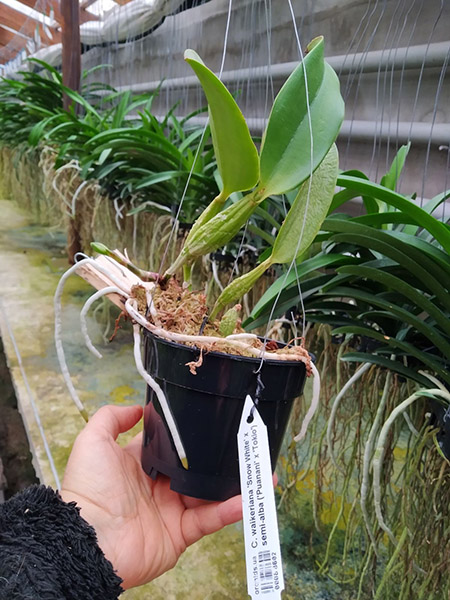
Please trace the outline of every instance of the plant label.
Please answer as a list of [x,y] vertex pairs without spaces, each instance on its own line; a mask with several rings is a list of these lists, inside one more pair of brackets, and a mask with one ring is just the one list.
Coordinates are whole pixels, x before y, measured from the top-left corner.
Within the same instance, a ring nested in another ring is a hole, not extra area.
[[262,598],[269,600],[280,600],[284,584],[277,518],[267,429],[251,397],[247,395],[238,433],[239,466],[243,508],[243,520],[248,592],[252,599]]

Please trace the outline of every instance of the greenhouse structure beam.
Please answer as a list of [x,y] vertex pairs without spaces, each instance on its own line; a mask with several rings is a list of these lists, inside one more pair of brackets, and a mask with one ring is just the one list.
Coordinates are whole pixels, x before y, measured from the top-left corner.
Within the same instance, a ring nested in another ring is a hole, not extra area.
[[[357,120],[344,120],[339,133],[339,138],[350,138],[354,141],[360,141],[377,139],[381,141],[396,143],[409,141],[418,144],[448,145],[450,138],[450,123],[412,122],[395,121],[391,122],[377,123],[373,121]],[[251,132],[258,135],[262,134],[266,125],[266,120],[262,118],[250,118],[246,119]],[[193,125],[204,126],[206,123],[206,117],[193,117],[188,121]],[[157,117],[162,121],[164,117]]]
[[[62,17],[60,5],[60,0],[46,0],[45,6],[46,10],[46,16],[49,16],[50,10],[53,10],[54,16],[55,21],[60,25],[62,24]],[[89,21],[95,20],[99,20],[99,16],[94,14],[90,12],[82,5],[80,8],[80,22],[83,23]],[[33,9],[36,9],[37,1],[35,0],[19,0],[21,4],[23,4]],[[62,3],[63,3],[67,0],[63,0]]]
[[[341,76],[353,73],[369,73],[381,71],[387,69],[402,69],[406,70],[435,67],[442,67],[450,50],[450,42],[446,41],[387,50],[380,50],[363,53],[346,54],[327,57],[327,61]],[[287,62],[271,65],[271,67],[261,66],[248,69],[241,69],[225,71],[220,79],[227,85],[244,81],[253,81],[264,80],[269,76],[274,79],[287,79],[299,62]],[[150,92],[160,89],[167,89],[193,87],[199,87],[198,79],[194,76],[166,79],[162,82],[158,81],[144,82],[127,86],[119,86],[119,90],[129,89],[137,93]]]
[[2,3],[0,6],[1,8],[1,22],[5,24],[8,20],[8,26],[16,31],[24,34],[34,39],[36,28],[39,27],[39,34],[42,42],[46,45],[56,43],[61,41],[61,34],[55,27],[49,27],[48,29],[52,37],[47,36],[41,21],[31,16],[26,15],[14,9],[7,5]]
[[0,26],[0,46],[4,47],[14,39],[15,35],[16,34]]

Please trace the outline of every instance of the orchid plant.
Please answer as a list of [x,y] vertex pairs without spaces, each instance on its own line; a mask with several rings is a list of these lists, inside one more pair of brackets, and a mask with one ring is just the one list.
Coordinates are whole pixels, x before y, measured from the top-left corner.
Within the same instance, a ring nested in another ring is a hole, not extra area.
[[[334,143],[344,116],[344,106],[336,74],[324,59],[324,42],[322,37],[317,37],[309,44],[304,58],[282,87],[274,102],[262,140],[260,151],[255,146],[247,124],[234,98],[224,85],[193,50],[185,51],[185,59],[195,72],[205,93],[208,103],[210,126],[219,175],[222,183],[220,191],[195,222],[178,257],[169,267],[162,278],[165,282],[183,269],[184,281],[190,282],[191,268],[196,259],[214,251],[233,239],[261,203],[270,196],[283,194],[292,190],[298,191],[274,242],[270,255],[252,270],[231,282],[223,291],[210,312],[209,319],[213,319],[228,305],[237,300],[250,290],[266,270],[275,264],[288,264],[298,260],[313,241],[330,208],[338,174],[338,153]],[[96,251],[117,258],[114,254],[102,245],[92,244]],[[246,192],[236,202],[229,201],[237,192]]]

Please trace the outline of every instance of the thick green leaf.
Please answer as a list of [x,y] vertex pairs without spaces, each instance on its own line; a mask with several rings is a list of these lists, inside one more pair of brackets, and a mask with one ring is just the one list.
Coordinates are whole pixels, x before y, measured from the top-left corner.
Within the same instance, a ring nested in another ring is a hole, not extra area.
[[[405,254],[398,252],[396,248],[391,248],[386,252],[389,252],[389,256],[400,258],[398,263],[393,257],[389,263],[378,268],[375,263],[375,269],[385,272],[391,272],[401,278],[403,281],[411,283],[416,288],[431,296],[435,295],[436,304],[440,302],[443,307],[450,311],[450,296],[443,286],[440,284],[440,280],[435,278],[432,273],[428,273],[423,267],[418,264],[416,270],[411,268],[414,264],[413,260]],[[347,241],[354,242],[356,249],[359,245],[362,250],[364,247],[371,248],[372,253],[377,255],[382,252],[386,246],[377,240],[375,241],[365,236],[350,234],[336,234],[331,240],[337,243]],[[377,260],[366,260],[364,266],[372,267]],[[426,273],[425,278],[422,273]]]
[[115,161],[117,162],[108,163],[105,165],[103,165],[99,168],[95,169],[95,178],[101,180],[105,178],[116,169],[123,166],[127,164],[126,161]]
[[98,162],[99,165],[102,165],[111,153],[113,148],[109,147],[103,150],[100,155],[97,162]]
[[339,235],[334,235],[331,240],[337,242],[348,242],[365,247],[373,251],[379,252],[397,262],[417,277],[419,277],[431,292],[437,296],[443,304],[450,310],[450,296],[441,283],[446,283],[447,275],[436,262],[417,249],[415,245],[410,242],[410,237],[401,239],[396,234],[377,230],[351,220],[345,220],[328,218],[323,226],[333,231],[339,231]]
[[421,253],[431,257],[435,263],[439,265],[446,273],[445,277],[440,281],[448,286],[450,283],[450,256],[429,242],[418,237],[409,235],[403,232],[395,231],[388,231],[386,233],[395,239],[399,239],[408,243],[410,247],[413,247],[420,251]]
[[112,128],[118,128],[122,126],[124,118],[127,113],[127,108],[130,103],[131,97],[131,91],[129,90],[124,92],[119,103],[115,109],[112,124],[111,123]]
[[445,190],[447,191],[441,193],[430,199],[424,207],[424,210],[430,214],[432,214],[437,207],[450,197],[450,189]]
[[249,132],[247,124],[240,110],[231,94],[219,79],[204,64],[199,56],[193,50],[186,50],[184,55],[186,60],[195,72],[202,86],[208,101],[210,120],[211,133],[219,171],[223,182],[222,196],[226,198],[233,192],[251,189],[257,182],[259,178],[259,163],[257,151]]
[[308,52],[304,59],[290,76],[281,89],[274,102],[262,143],[260,162],[261,173],[259,186],[266,196],[283,193],[296,187],[306,180],[322,161],[337,137],[344,115],[344,104],[340,94],[339,81],[333,69],[324,62],[324,51],[323,38],[319,37],[312,41],[308,47]]
[[40,142],[43,135],[49,124],[56,120],[59,116],[59,113],[47,119],[43,119],[37,122],[35,126],[31,130],[28,139],[28,143],[32,146],[36,146]]
[[[135,189],[138,190],[150,187],[158,183],[179,179],[181,177],[187,178],[189,174],[187,171],[181,171],[169,170],[171,171],[166,171],[155,173],[148,177],[141,180],[136,184]],[[191,173],[191,179],[196,180],[203,181],[207,182],[209,180],[202,175]]]
[[[387,211],[389,212],[377,213],[371,213],[352,218],[353,222],[369,225],[377,228],[385,224],[403,225],[414,224],[415,220],[401,212]],[[394,232],[397,233],[398,229]]]
[[419,226],[424,228],[431,233],[446,251],[450,253],[450,232],[445,226],[426,211],[418,206],[412,201],[399,194],[380,185],[354,177],[343,175],[339,175],[337,181],[337,185],[344,187],[353,189],[361,194],[367,194],[385,202],[403,212],[413,219]]
[[[448,198],[450,197],[450,190],[446,190],[446,191],[442,193],[437,195],[428,201],[426,205],[423,208],[427,213],[432,214],[437,207]],[[416,234],[419,229],[418,225],[409,225],[411,226],[405,227],[404,232],[412,235]]]
[[[272,304],[266,307],[265,311],[257,318],[252,321],[250,317],[243,323],[243,327],[247,330],[251,330],[266,325],[270,316],[271,318],[275,319],[297,306],[299,301],[299,289],[292,287],[287,290],[284,290],[278,299],[274,308]],[[321,290],[324,284],[330,277],[329,275],[321,275],[303,282],[301,287],[302,297],[304,301]]]
[[312,176],[303,183],[280,229],[274,244],[271,259],[272,264],[282,264],[289,263],[303,254],[313,241],[327,214],[334,193],[338,171],[338,152],[334,143],[326,156]]
[[[359,193],[351,189],[343,189],[335,194],[329,210],[329,215],[339,208],[342,204],[359,196]],[[367,213],[379,213],[379,203],[373,198],[369,196],[363,196],[362,199]],[[349,175],[368,180],[370,179],[362,172],[354,169],[341,173],[344,175]]]

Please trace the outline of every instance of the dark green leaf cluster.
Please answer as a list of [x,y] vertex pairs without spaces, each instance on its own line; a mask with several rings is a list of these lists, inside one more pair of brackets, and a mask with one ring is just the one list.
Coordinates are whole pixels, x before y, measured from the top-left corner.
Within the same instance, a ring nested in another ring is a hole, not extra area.
[[439,195],[422,208],[412,199],[397,193],[388,187],[370,182],[362,173],[342,173],[337,182],[343,189],[334,196],[333,211],[348,199],[362,196],[367,213],[363,216],[353,217],[335,212],[327,217],[316,239],[317,253],[300,264],[286,276],[282,274],[257,305],[245,325],[249,330],[266,324],[276,299],[274,318],[300,310],[300,290],[307,321],[331,324],[336,340],[350,335],[355,352],[344,355],[344,360],[373,363],[387,367],[428,387],[429,382],[419,371],[426,369],[450,385],[450,226],[431,214],[450,195],[450,191]]
[[[135,96],[129,91],[119,92],[105,84],[97,82],[83,85],[81,94],[63,86],[61,74],[42,61],[34,61],[42,70],[38,72],[20,72],[17,79],[3,79],[0,83],[0,143],[12,147],[27,142],[32,148],[44,143],[53,147],[57,152],[56,169],[74,159],[80,167],[83,180],[95,179],[112,200],[119,199],[125,202],[129,212],[147,211],[170,215],[176,213],[191,170],[192,174],[183,204],[181,220],[191,224],[219,190],[214,176],[216,164],[208,130],[190,125],[189,121],[194,114],[179,120],[171,109],[161,122],[151,112],[153,99],[157,93]],[[64,93],[71,99],[71,107],[66,111],[63,107]]]

